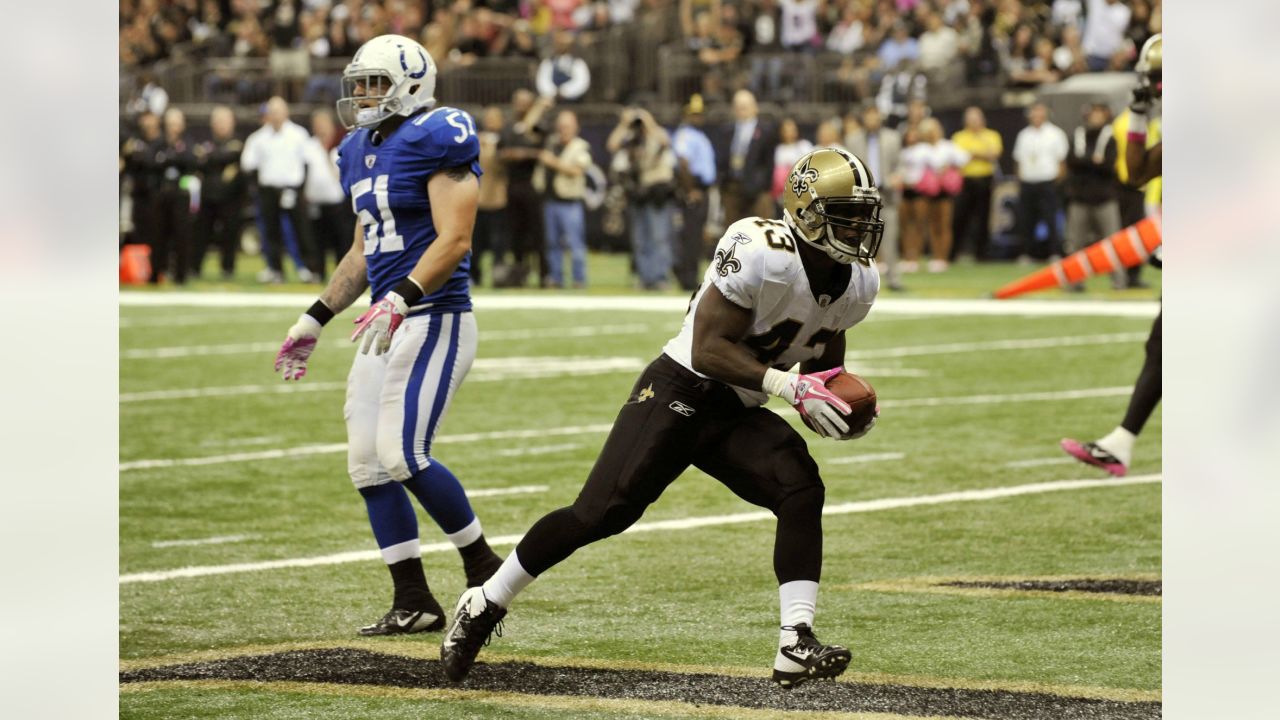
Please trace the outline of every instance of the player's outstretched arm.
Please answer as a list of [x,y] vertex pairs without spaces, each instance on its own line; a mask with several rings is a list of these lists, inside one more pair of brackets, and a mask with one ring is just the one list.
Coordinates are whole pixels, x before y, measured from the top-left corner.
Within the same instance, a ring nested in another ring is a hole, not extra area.
[[713,283],[707,288],[699,302],[694,321],[691,361],[696,371],[726,383],[750,389],[758,389],[782,398],[813,421],[812,425],[824,436],[844,439],[850,428],[840,415],[850,413],[849,405],[825,388],[826,382],[843,370],[840,366],[814,375],[783,372],[766,366],[757,360],[741,342],[750,330],[752,312],[729,301]]
[[364,291],[368,285],[363,247],[363,229],[357,224],[352,246],[336,268],[327,286],[318,299],[298,320],[288,331],[284,342],[275,359],[275,369],[286,380],[299,380],[306,375],[308,360],[315,348],[323,326],[337,314],[349,307]]

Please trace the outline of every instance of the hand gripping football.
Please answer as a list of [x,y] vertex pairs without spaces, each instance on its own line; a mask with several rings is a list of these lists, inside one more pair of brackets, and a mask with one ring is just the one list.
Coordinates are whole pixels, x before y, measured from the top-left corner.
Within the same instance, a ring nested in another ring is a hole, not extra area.
[[877,400],[875,391],[865,379],[852,373],[844,372],[828,380],[826,388],[850,405],[851,409],[850,413],[842,416],[852,432],[857,432],[866,426],[875,415]]

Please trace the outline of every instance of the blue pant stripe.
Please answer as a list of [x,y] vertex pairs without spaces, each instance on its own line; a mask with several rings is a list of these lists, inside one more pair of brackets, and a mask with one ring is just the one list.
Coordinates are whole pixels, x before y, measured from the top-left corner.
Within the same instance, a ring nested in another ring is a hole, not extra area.
[[[430,456],[430,440],[433,436],[436,424],[440,419],[449,391],[458,349],[461,320],[460,314],[454,314],[447,355],[440,376],[440,387],[437,388],[427,428],[427,441],[424,451],[425,455]],[[412,468],[415,473],[418,468]]]
[[415,360],[405,392],[404,401],[404,418],[402,430],[402,447],[410,473],[417,473],[420,469],[416,463],[414,450],[415,430],[417,424],[419,399],[422,385],[429,361],[437,343],[442,321],[442,315],[432,315],[430,318],[427,336]]

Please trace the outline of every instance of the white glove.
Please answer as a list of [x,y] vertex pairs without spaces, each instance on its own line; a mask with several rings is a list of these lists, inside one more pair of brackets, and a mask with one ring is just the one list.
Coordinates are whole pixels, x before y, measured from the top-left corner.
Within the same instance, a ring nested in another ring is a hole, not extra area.
[[277,372],[281,372],[284,380],[299,380],[307,373],[307,361],[315,348],[323,326],[309,314],[303,313],[295,324],[288,330],[286,338],[276,357],[274,367]]
[[780,397],[793,406],[807,422],[820,436],[837,439],[848,439],[849,427],[841,416],[851,411],[850,406],[826,388],[826,382],[843,371],[842,366],[821,372],[809,374],[786,373],[771,368],[767,370],[761,386],[765,392]]
[[407,315],[409,308],[403,297],[395,291],[387,293],[384,297],[356,319],[357,328],[351,337],[351,342],[358,342],[363,336],[364,340],[360,348],[360,352],[368,354],[372,348],[374,356],[380,355],[388,351],[394,334]]

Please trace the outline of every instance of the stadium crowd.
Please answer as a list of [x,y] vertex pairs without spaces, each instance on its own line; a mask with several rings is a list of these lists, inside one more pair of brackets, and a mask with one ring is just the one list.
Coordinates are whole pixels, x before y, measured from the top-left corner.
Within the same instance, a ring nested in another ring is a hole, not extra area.
[[[959,253],[990,260],[994,178],[1004,157],[1014,160],[1018,182],[1016,257],[1026,262],[1035,240],[1047,232],[1048,255],[1060,255],[1114,226],[1110,210],[1084,214],[1082,207],[1134,201],[1117,182],[1116,143],[1125,133],[1099,132],[1113,117],[1092,118],[1088,137],[1069,138],[1039,105],[1028,111],[1027,126],[1007,148],[977,106],[965,110],[963,127],[944,128],[929,108],[929,87],[950,84],[1031,88],[1079,73],[1131,70],[1138,47],[1161,26],[1160,0],[565,0],[121,0],[120,63],[138,82],[124,105],[121,148],[122,242],[151,247],[152,281],[198,276],[208,250],[218,249],[222,274],[233,276],[242,226],[254,226],[267,263],[261,281],[282,282],[287,253],[300,280],[319,282],[350,240],[353,222],[336,181],[335,148],[343,133],[327,109],[340,92],[338,77],[319,60],[348,58],[365,40],[389,32],[418,37],[443,72],[498,57],[522,58],[538,67],[527,88],[477,114],[485,176],[474,254],[490,254],[494,286],[586,284],[587,202],[600,207],[604,224],[628,228],[638,286],[662,290],[673,280],[691,290],[714,232],[743,214],[775,215],[787,168],[816,144],[850,148],[870,164],[885,196],[887,229],[881,261],[891,289],[901,288],[904,273],[946,271]],[[592,67],[581,56],[610,27],[644,24],[660,40],[645,52],[678,52],[697,65],[696,81],[682,97],[680,123],[664,128],[643,105],[643,92],[622,109],[605,143],[584,140],[575,110],[592,84]],[[265,60],[267,74],[241,73],[234,62],[223,63],[203,78],[203,98],[219,104],[210,117],[210,139],[194,140],[155,74],[157,63],[176,58]],[[842,90],[807,138],[796,117],[760,114],[756,99],[784,104],[801,97],[813,78]],[[263,127],[237,133],[233,108],[258,105]],[[731,107],[733,123],[718,133],[704,126],[707,106]],[[307,130],[289,120],[288,101],[315,108]],[[1060,239],[1056,218],[1062,208],[1077,216]],[[832,73],[813,72],[818,54],[836,60]],[[284,173],[266,148],[290,156]],[[566,250],[572,260],[567,280],[560,256]],[[1140,281],[1132,276],[1114,278],[1117,286]]]

